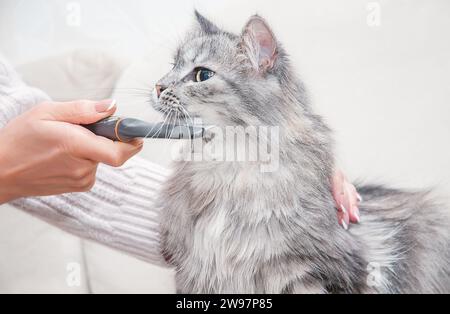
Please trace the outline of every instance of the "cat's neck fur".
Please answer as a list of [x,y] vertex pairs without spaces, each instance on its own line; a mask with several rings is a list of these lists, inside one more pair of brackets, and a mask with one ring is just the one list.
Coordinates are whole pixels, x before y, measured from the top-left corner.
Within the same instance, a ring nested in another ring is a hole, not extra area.
[[[216,197],[222,199],[227,196],[236,200],[241,200],[243,206],[251,194],[256,199],[261,199],[261,194],[265,196],[260,208],[258,213],[249,213],[267,217],[277,211],[285,215],[296,214],[283,212],[283,204],[279,204],[278,199],[290,203],[286,208],[295,208],[300,211],[323,212],[325,224],[335,220],[335,213],[330,186],[330,180],[334,166],[332,151],[333,144],[329,130],[320,117],[312,113],[306,99],[303,85],[290,75],[285,75],[285,89],[283,95],[273,95],[273,99],[281,102],[275,105],[285,109],[279,111],[292,113],[278,121],[280,125],[279,150],[279,168],[271,172],[261,172],[261,162],[252,162],[210,161],[179,163],[178,169],[189,173],[195,181],[211,193],[216,193],[211,198]],[[195,209],[201,212],[201,206]],[[316,202],[309,202],[312,198]],[[255,215],[250,217],[254,221]]]

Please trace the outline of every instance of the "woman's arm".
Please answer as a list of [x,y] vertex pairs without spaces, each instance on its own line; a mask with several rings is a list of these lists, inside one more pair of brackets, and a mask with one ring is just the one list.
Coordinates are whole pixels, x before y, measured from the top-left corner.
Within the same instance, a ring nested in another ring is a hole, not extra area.
[[[13,201],[13,205],[64,230],[81,237],[93,240],[128,253],[149,262],[165,265],[160,253],[158,222],[158,214],[152,205],[161,185],[168,171],[143,159],[138,159],[127,162],[128,164],[120,168],[114,168],[99,164],[96,183],[90,192],[82,193],[63,194],[58,196],[23,198]],[[0,128],[3,132],[6,124],[37,104],[50,99],[40,90],[29,87],[21,81],[14,69],[0,56]]]
[[73,193],[56,196],[29,198],[24,198],[13,201],[11,204],[66,231],[81,237],[92,240],[127,253],[151,263],[164,266],[165,262],[160,253],[160,239],[158,213],[155,209],[154,203],[162,184],[168,174],[167,170],[160,167],[143,159],[135,158],[120,168],[114,168],[104,165],[99,166],[96,183],[91,191],[83,193]]

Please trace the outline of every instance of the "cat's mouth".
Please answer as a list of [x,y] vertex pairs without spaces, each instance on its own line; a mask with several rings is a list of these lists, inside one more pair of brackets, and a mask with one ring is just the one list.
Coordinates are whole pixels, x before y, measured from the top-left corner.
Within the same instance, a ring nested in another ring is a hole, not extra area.
[[194,125],[194,120],[198,118],[197,116],[190,113],[188,111],[186,108],[186,104],[183,104],[179,98],[170,90],[165,90],[160,96],[160,97],[155,99],[154,109],[158,112],[162,114],[164,123],[168,124],[181,125]]
[[162,114],[165,124],[184,125],[193,124],[194,118],[186,109],[184,105],[180,102],[172,103],[174,102],[168,103],[159,101],[155,107],[156,111]]

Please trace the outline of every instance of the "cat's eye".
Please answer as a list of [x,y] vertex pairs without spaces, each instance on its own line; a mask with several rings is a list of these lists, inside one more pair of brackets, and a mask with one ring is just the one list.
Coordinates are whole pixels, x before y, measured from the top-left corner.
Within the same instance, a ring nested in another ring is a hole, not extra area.
[[194,71],[195,77],[195,81],[198,82],[202,82],[208,80],[215,75],[215,72],[205,68],[196,68]]

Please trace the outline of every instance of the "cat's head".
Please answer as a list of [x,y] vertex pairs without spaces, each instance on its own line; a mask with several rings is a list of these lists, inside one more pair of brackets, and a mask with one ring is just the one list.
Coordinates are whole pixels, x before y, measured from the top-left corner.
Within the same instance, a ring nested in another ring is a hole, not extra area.
[[191,118],[198,117],[206,124],[221,126],[279,125],[284,123],[291,110],[283,104],[294,102],[299,97],[298,89],[302,90],[301,86],[292,81],[289,63],[285,53],[265,20],[257,15],[250,18],[239,36],[222,30],[196,11],[196,25],[176,51],[173,69],[156,84],[154,108],[173,119],[186,117],[188,113]]

